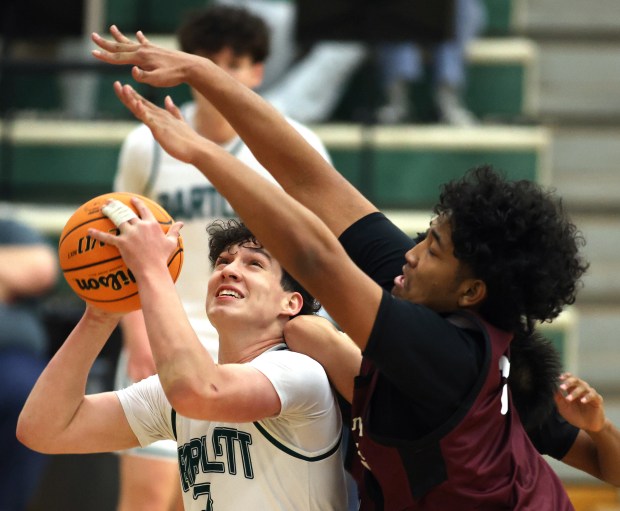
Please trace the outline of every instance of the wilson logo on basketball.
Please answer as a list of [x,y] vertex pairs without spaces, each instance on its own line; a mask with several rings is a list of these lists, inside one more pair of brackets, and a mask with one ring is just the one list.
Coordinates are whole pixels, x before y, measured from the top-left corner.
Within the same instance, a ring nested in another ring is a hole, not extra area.
[[97,278],[81,279],[74,279],[74,281],[81,291],[89,291],[98,289],[102,287],[111,289],[115,291],[121,291],[123,288],[136,282],[131,270],[128,269],[127,272],[120,270],[105,276],[101,276]]

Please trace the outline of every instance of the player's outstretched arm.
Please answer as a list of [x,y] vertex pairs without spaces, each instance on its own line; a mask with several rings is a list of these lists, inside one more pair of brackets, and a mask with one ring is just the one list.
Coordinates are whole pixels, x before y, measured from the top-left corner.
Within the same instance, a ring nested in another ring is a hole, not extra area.
[[137,41],[132,41],[112,25],[110,32],[114,40],[110,41],[94,33],[92,39],[101,48],[92,53],[97,59],[113,64],[133,64],[132,75],[138,81],[157,86],[171,86],[185,82],[209,99],[228,120],[257,158],[287,192],[320,217],[336,236],[358,219],[377,209],[367,200],[320,155],[306,141],[275,109],[255,93],[241,84],[209,60],[193,55],[161,48],[149,42],[141,32],[137,32]]
[[112,451],[137,446],[138,442],[127,421],[117,396],[111,392],[86,395],[86,385],[89,372],[98,355],[118,323],[119,316],[87,306],[85,313],[64,343],[51,360],[37,381],[21,412],[17,426],[17,438],[31,449],[46,453],[83,453]]
[[[171,156],[196,166],[229,202],[249,228],[286,270],[320,301],[338,324],[362,350],[367,342],[383,292],[378,286],[353,263],[333,234],[318,217],[282,190],[254,172],[236,158],[199,135],[186,124],[170,98],[166,98],[166,110],[156,106],[135,92],[130,86],[117,84],[114,88],[119,98],[132,113],[150,128],[157,141]],[[127,265],[133,268],[130,261],[126,260]]]
[[577,439],[562,461],[576,468],[583,470],[600,479],[616,486],[620,486],[620,432],[606,416],[602,396],[585,381],[569,373],[561,375],[561,383],[559,391],[556,396],[556,403],[559,412],[567,421],[580,429]]

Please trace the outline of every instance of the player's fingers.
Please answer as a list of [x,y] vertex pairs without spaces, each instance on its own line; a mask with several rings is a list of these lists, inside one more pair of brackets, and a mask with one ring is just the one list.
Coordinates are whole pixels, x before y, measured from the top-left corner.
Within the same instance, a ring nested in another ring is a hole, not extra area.
[[593,402],[595,403],[603,399],[602,398],[595,389],[590,386],[587,382],[575,377],[569,377],[566,383],[561,386],[565,388],[565,396],[567,400],[573,402],[577,400],[584,404]]
[[180,120],[184,120],[180,109],[176,106],[171,97],[171,96],[167,95],[165,98],[164,102],[166,110],[172,114],[175,117]]
[[113,84],[113,89],[118,98],[123,102],[124,102],[123,91],[123,86],[119,81],[115,81]]
[[90,228],[87,231],[90,236],[94,239],[100,242],[117,247],[119,246],[119,238],[114,234],[108,233],[96,229]]
[[141,30],[137,32],[136,33],[136,37],[139,43],[142,44],[147,44],[150,42]]
[[111,25],[109,31],[112,36],[117,42],[126,43],[134,43],[129,38],[124,35],[116,25]]
[[120,201],[115,199],[112,199],[105,204],[101,209],[102,213],[107,216],[120,230],[125,222],[129,223],[134,220],[138,220],[138,217],[132,209]]
[[574,377],[569,377],[564,380],[560,386],[560,388],[564,395],[569,401],[573,401],[577,397],[582,395],[584,388],[583,383],[578,379]]
[[124,85],[117,81],[115,81],[113,85],[114,91],[117,96],[122,103],[133,111],[136,108],[136,104],[139,100],[138,94],[128,85]]
[[119,99],[137,118],[146,123],[148,123],[146,109],[148,102],[141,96],[129,85],[123,85],[118,82],[114,82],[114,89],[115,93]]
[[587,388],[586,390],[583,386],[574,386],[576,387],[572,387],[567,391],[566,398],[569,401],[575,401],[582,398],[587,392]]
[[146,83],[155,86],[159,86],[163,84],[166,78],[166,77],[162,75],[162,70],[156,69],[149,71],[135,65],[132,69],[132,76],[136,81],[142,83]]
[[568,393],[573,388],[581,383],[583,381],[569,373],[565,373],[560,376],[561,383],[560,384],[560,388]]
[[132,197],[131,200],[132,203],[138,212],[140,217],[144,220],[152,221],[156,221],[156,220],[153,214],[143,201],[136,197]]
[[584,384],[581,390],[579,397],[580,402],[585,403],[594,403],[592,404],[602,403],[603,399],[601,395],[595,389],[584,382]]
[[183,222],[175,222],[169,229],[166,234],[167,236],[172,238],[176,241],[179,237],[180,236],[180,232],[183,226]]
[[101,49],[95,49],[92,51],[92,55],[99,59],[109,63],[118,64],[125,64],[131,63],[136,57],[136,51],[139,47],[139,44],[130,42],[124,43],[114,41],[110,41],[104,38],[94,31],[91,36],[92,41]]
[[137,66],[133,66],[131,71],[132,77],[138,82],[145,82],[147,78],[146,73],[143,69]]

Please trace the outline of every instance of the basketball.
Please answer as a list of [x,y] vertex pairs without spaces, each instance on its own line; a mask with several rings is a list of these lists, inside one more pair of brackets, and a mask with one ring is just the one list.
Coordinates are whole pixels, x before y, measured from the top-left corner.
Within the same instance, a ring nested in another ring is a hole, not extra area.
[[[131,203],[131,197],[139,197],[151,211],[159,223],[163,232],[167,232],[174,220],[162,207],[152,200],[137,194],[122,192],[115,192],[101,195],[90,200],[81,206],[74,212],[65,225],[60,237],[58,250],[60,266],[67,282],[76,294],[86,302],[101,309],[113,312],[130,312],[141,308],[137,285],[131,271],[125,264],[117,248],[100,242],[88,235],[87,230],[90,228],[118,234],[118,230],[111,220],[100,211],[109,199],[117,199],[138,213]],[[183,264],[183,242],[179,236],[177,248],[168,260],[168,268],[172,279],[176,282]]]

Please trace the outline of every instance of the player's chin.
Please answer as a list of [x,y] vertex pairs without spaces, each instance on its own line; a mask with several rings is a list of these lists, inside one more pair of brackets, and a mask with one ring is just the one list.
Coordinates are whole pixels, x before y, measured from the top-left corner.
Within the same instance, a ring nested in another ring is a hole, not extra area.
[[207,310],[207,314],[209,318],[216,318],[220,317],[223,318],[240,314],[236,303],[231,300],[227,301],[217,301],[212,304]]

